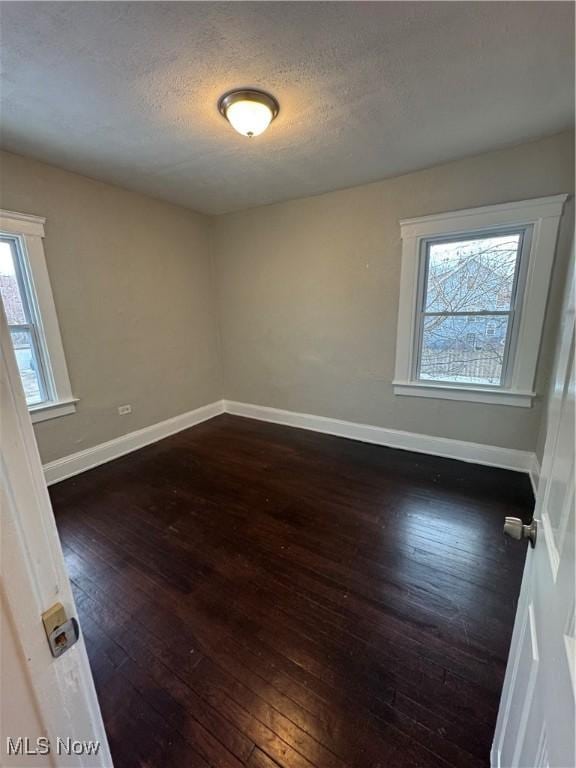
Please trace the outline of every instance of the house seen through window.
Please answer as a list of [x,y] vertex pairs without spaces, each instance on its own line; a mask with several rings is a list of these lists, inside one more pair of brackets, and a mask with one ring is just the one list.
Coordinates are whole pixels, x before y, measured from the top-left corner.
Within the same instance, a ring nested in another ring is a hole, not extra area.
[[33,422],[37,422],[69,415],[75,412],[77,400],[72,393],[56,309],[50,283],[43,243],[45,222],[43,217],[32,214],[0,210],[0,295],[28,408]]
[[27,275],[20,243],[17,238],[1,237],[0,242],[0,291],[26,398],[28,405],[38,405],[46,401],[48,397],[44,363],[39,342],[39,333],[32,289]]
[[515,300],[524,232],[517,231],[504,234],[492,234],[463,239],[425,242],[423,273],[422,300],[418,326],[419,342],[416,364],[416,377],[420,380],[477,385],[500,386],[504,381],[515,320]]

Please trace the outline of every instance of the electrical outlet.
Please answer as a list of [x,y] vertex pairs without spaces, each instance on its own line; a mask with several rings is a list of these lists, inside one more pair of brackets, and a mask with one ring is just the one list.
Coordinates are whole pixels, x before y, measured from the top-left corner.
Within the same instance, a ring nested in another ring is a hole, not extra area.
[[121,415],[126,415],[131,413],[132,409],[131,405],[127,404],[128,405],[123,405],[118,407],[118,414]]

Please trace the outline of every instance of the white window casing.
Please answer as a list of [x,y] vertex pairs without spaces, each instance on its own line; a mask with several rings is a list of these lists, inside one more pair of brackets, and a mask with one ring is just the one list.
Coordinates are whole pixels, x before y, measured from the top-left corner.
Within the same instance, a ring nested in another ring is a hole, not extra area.
[[77,398],[73,397],[65,357],[60,330],[46,263],[43,244],[45,217],[0,210],[0,233],[18,239],[28,274],[30,290],[30,299],[33,305],[46,381],[47,400],[38,405],[28,406],[32,421],[37,422],[75,413]]
[[[563,206],[568,196],[563,194],[549,197],[482,207],[401,220],[402,254],[400,295],[398,317],[394,393],[400,395],[530,407],[534,396],[534,383],[558,232]],[[529,234],[522,260],[523,278],[519,284],[515,310],[516,314],[513,341],[508,343],[507,373],[500,386],[483,386],[445,382],[429,382],[416,378],[419,325],[419,302],[423,288],[423,261],[426,242],[433,238],[460,236],[464,239],[488,233],[508,232],[512,229],[524,230]]]

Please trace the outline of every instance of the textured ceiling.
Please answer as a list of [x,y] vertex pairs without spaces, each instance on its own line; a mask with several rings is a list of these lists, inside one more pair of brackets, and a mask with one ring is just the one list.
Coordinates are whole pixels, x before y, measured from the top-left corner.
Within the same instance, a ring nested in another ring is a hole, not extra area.
[[[219,213],[313,194],[375,180],[552,133],[569,126],[573,118],[573,49],[574,5],[569,2],[254,2],[100,2],[3,2],[1,6],[3,148],[209,213]],[[219,95],[236,86],[257,86],[271,91],[281,102],[281,114],[264,135],[251,140],[237,135],[216,111]]]

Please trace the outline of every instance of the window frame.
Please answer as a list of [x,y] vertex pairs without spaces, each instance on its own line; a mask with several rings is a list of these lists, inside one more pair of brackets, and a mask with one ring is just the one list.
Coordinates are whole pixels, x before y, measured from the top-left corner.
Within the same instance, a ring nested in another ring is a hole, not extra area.
[[[503,389],[510,379],[510,360],[514,358],[517,341],[519,321],[522,309],[521,304],[517,299],[523,295],[532,232],[530,226],[508,228],[486,229],[474,233],[422,238],[420,245],[421,250],[418,277],[418,292],[412,375],[411,379],[417,382],[456,387],[467,386],[458,382],[451,382],[439,379],[424,379],[420,377],[423,335],[425,318],[434,314],[453,318],[458,314],[479,317],[484,315],[509,317],[501,379],[501,383],[495,385],[478,383],[472,386],[493,391]],[[436,244],[495,237],[507,235],[519,235],[520,239],[512,289],[512,297],[509,310],[475,311],[456,313],[430,313],[425,310],[428,289],[428,278],[430,251],[430,246]]]
[[30,408],[45,405],[53,400],[48,372],[47,356],[39,332],[40,323],[33,284],[28,274],[27,263],[21,238],[1,232],[0,237],[0,242],[6,242],[10,243],[15,272],[15,276],[18,287],[26,322],[22,323],[12,323],[7,319],[11,338],[13,330],[20,331],[24,330],[30,333],[31,344],[34,351],[34,356],[38,366],[38,382],[42,397],[41,402],[27,406]]
[[[402,254],[400,297],[398,319],[395,374],[393,388],[396,395],[423,397],[530,407],[535,396],[533,388],[560,218],[567,194],[401,220]],[[425,288],[425,273],[429,243],[523,232],[523,240],[515,277],[513,322],[509,323],[505,365],[500,385],[476,384],[419,379],[417,368],[421,343],[420,330]]]
[[47,399],[41,403],[27,406],[33,423],[75,413],[78,399],[73,396],[53,297],[46,263],[43,245],[45,218],[38,216],[10,211],[0,210],[0,235],[17,243],[18,259],[18,267],[23,273],[21,277],[25,282],[22,298],[28,305],[28,311],[34,324],[34,330],[39,351],[39,362],[42,367],[44,385]]

